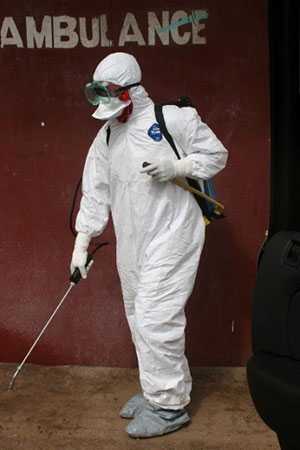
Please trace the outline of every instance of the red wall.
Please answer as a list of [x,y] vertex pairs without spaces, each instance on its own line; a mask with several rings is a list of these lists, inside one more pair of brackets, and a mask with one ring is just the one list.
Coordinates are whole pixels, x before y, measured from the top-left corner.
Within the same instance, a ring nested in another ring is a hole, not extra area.
[[[254,284],[256,256],[268,224],[269,142],[267,30],[265,2],[260,0],[227,0],[204,0],[184,2],[184,10],[190,14],[193,9],[207,9],[209,16],[200,34],[207,42],[199,44],[190,41],[180,46],[171,39],[169,45],[162,45],[158,38],[155,45],[149,45],[147,34],[147,11],[153,11],[160,20],[163,10],[173,12],[183,9],[182,2],[133,1],[124,3],[91,1],[1,1],[1,68],[0,75],[1,97],[0,105],[1,135],[1,193],[0,250],[1,271],[0,332],[0,362],[15,362],[21,360],[68,285],[69,265],[73,239],[68,228],[68,215],[74,188],[81,173],[87,150],[101,123],[90,117],[92,111],[84,99],[82,87],[89,80],[98,61],[112,51],[126,51],[135,55],[143,68],[143,84],[154,100],[172,99],[179,94],[189,94],[198,106],[199,113],[221,139],[230,152],[228,168],[215,179],[220,199],[225,203],[227,218],[208,227],[206,243],[193,296],[188,305],[187,351],[193,365],[235,365],[244,363],[250,352],[251,291]],[[111,225],[102,236],[112,244],[99,251],[88,279],[75,288],[32,356],[30,362],[50,364],[94,364],[114,366],[131,366],[135,364],[135,357],[124,315],[120,288],[115,266],[115,244]],[[112,48],[103,47],[85,48],[79,43],[73,48],[27,48],[25,17],[34,17],[39,28],[44,16],[66,16],[90,18],[107,14],[109,38],[114,40]],[[129,41],[122,47],[118,46],[118,35],[127,11],[134,14],[145,40],[145,46]],[[9,37],[16,38],[16,31],[6,31],[7,17],[13,17],[24,47],[9,43]],[[178,33],[191,32],[191,24],[179,27]]]

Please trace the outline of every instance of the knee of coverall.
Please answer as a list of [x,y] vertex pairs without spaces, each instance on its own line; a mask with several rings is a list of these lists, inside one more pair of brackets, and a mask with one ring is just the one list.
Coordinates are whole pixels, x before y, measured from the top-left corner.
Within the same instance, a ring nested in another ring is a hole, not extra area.
[[153,348],[158,347],[164,352],[165,356],[176,354],[184,354],[184,336],[186,324],[186,319],[184,309],[181,305],[180,307],[164,308],[162,304],[160,308],[155,308],[150,304],[145,306],[140,304],[137,298],[135,308],[135,327],[136,331],[141,337],[144,344],[144,351],[148,351],[151,352]]

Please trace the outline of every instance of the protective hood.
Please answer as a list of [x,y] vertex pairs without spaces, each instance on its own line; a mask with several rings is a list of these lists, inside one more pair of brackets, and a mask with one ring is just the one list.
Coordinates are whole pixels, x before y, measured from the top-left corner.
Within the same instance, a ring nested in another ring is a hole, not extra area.
[[123,86],[141,81],[142,76],[140,67],[137,61],[133,55],[121,52],[117,52],[109,55],[102,60],[97,66],[93,75],[93,79],[96,81],[107,81]]
[[[133,55],[121,52],[117,52],[109,55],[99,63],[93,75],[93,81],[107,81],[122,86],[133,84],[141,81],[141,70],[139,65]],[[97,119],[104,120],[111,119],[119,116],[126,107],[130,104],[132,100],[123,101],[116,97],[113,101],[106,105],[100,104],[92,116]],[[131,88],[136,89],[138,88]],[[131,96],[131,89],[130,93]]]

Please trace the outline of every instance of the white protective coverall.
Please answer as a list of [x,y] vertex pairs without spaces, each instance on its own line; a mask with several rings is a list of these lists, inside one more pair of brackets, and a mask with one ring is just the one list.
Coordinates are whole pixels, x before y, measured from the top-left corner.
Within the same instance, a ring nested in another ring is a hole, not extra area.
[[[159,183],[147,174],[140,174],[144,162],[153,162],[160,158],[177,159],[169,144],[157,129],[153,102],[143,87],[139,86],[129,90],[133,105],[133,111],[126,123],[120,123],[117,119],[109,120],[99,131],[88,153],[83,174],[83,194],[76,222],[76,230],[94,237],[101,234],[107,223],[111,211],[117,243],[117,267],[121,282],[126,314],[137,353],[141,386],[146,399],[162,408],[180,409],[190,403],[191,377],[185,353],[185,331],[186,319],[184,309],[193,287],[204,242],[205,226],[202,213],[192,194],[170,182]],[[182,157],[193,160],[191,177],[198,179],[209,179],[225,167],[228,152],[207,125],[202,122],[195,109],[190,107],[180,108],[170,105],[163,108],[166,124]],[[136,81],[135,73],[136,67],[130,58],[127,62],[130,70],[120,67],[117,54],[112,54],[102,66],[102,72],[97,78],[125,86]],[[107,125],[112,128],[108,147],[106,141]]]

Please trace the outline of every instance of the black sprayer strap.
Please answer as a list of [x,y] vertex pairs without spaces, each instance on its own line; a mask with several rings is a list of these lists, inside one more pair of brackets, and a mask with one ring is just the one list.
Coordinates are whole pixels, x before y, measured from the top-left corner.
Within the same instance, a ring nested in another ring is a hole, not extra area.
[[81,177],[78,182],[76,186],[72,201],[71,210],[69,216],[69,226],[72,233],[74,237],[75,237],[77,233],[75,229],[74,222],[74,213],[77,199],[79,190],[81,186],[82,182],[82,177]]
[[106,143],[108,147],[109,144],[110,137],[111,133],[111,130],[110,126],[108,126],[106,132]]
[[[155,110],[155,116],[160,128],[163,135],[166,139],[172,148],[176,155],[178,159],[181,159],[173,139],[168,130],[167,129],[165,121],[162,110],[162,105],[156,104],[154,108]],[[196,201],[202,210],[204,216],[208,217],[208,208],[205,200],[196,195],[193,194]],[[194,188],[198,190],[202,191],[200,186],[196,180],[187,177],[186,179],[189,185]]]
[[177,149],[173,139],[169,132],[168,132],[165,121],[162,111],[162,105],[156,103],[155,108],[155,116],[163,135],[169,143],[172,148],[174,151],[178,159],[180,159],[180,157]]

